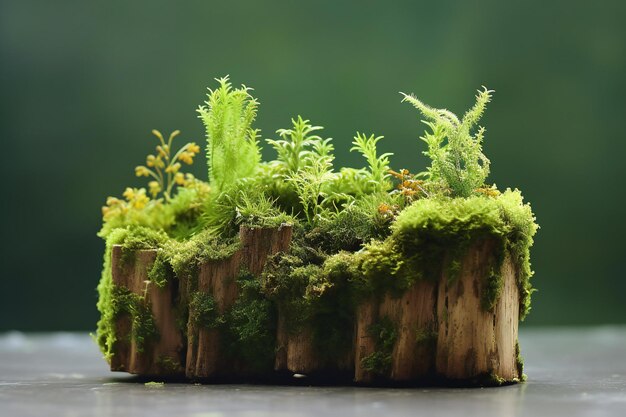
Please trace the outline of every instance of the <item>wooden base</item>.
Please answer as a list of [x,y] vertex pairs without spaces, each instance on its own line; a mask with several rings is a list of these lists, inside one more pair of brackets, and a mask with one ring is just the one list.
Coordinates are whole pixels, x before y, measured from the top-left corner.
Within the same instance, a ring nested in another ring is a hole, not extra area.
[[[275,370],[277,374],[300,374],[326,376],[330,383],[335,375],[353,375],[353,382],[365,384],[408,384],[432,381],[459,383],[497,384],[518,381],[522,376],[517,364],[517,341],[519,310],[519,296],[514,265],[506,255],[500,273],[503,281],[502,290],[494,308],[488,312],[483,308],[482,298],[489,270],[493,265],[493,241],[483,240],[473,244],[462,259],[459,276],[452,280],[444,273],[436,279],[418,281],[397,298],[387,293],[363,302],[356,308],[352,351],[346,357],[336,358],[331,368],[313,343],[312,330],[305,325],[299,333],[286,332],[286,318],[279,308],[277,320]],[[196,283],[182,282],[172,278],[162,289],[150,283],[147,274],[157,254],[152,250],[138,251],[132,261],[123,259],[121,247],[113,246],[112,257],[113,283],[141,296],[145,307],[151,311],[158,337],[140,350],[132,337],[132,325],[129,315],[119,315],[116,325],[117,339],[111,363],[111,370],[149,376],[220,380],[251,375],[248,371],[222,351],[220,328],[201,328],[189,319],[186,326],[177,325],[176,318],[182,308],[190,308],[182,301],[193,291],[213,296],[218,314],[224,314],[235,302],[239,293],[236,278],[243,267],[257,277],[261,272],[269,255],[289,249],[292,228],[268,229],[250,229],[242,227],[240,231],[241,248],[227,259],[207,262],[200,266]],[[379,336],[371,331],[382,320],[394,323],[393,344],[385,354],[385,366],[374,370],[367,359],[380,350]]]

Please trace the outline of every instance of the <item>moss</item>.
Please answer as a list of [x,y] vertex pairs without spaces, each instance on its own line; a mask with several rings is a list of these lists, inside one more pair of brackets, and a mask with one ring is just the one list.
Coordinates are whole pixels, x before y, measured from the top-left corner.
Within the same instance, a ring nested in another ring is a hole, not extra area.
[[155,260],[147,275],[150,281],[160,288],[163,288],[171,278],[173,272],[167,258],[164,254],[162,249],[157,252]]
[[400,213],[392,227],[392,237],[404,255],[414,254],[413,259],[415,265],[422,270],[422,275],[429,275],[435,271],[428,271],[428,265],[439,265],[446,255],[450,258],[447,268],[452,279],[459,267],[460,258],[469,244],[480,239],[492,239],[495,243],[493,263],[486,278],[485,292],[482,296],[483,307],[487,310],[493,308],[500,294],[503,281],[500,273],[505,254],[510,253],[518,271],[517,278],[520,291],[520,315],[522,319],[527,313],[530,306],[530,296],[533,291],[530,282],[531,272],[529,251],[538,227],[529,205],[524,203],[520,192],[508,190],[495,197],[481,195],[464,198],[449,198],[441,197],[418,200]]
[[223,318],[218,314],[216,304],[214,299],[210,294],[198,291],[196,291],[191,293],[189,300],[189,322],[194,326],[198,328],[218,328],[223,322]]
[[405,290],[409,286],[411,282],[419,277],[420,271],[414,265],[414,260],[407,256],[403,255],[395,240],[389,238],[383,241],[373,241],[369,244],[365,245],[364,249],[355,255],[355,265],[357,273],[355,274],[354,279],[357,291],[367,294],[383,295],[385,292],[390,291],[399,294]]
[[271,302],[263,297],[258,279],[243,269],[237,279],[240,290],[240,296],[226,315],[225,321],[227,329],[227,345],[229,353],[241,360],[250,369],[255,372],[270,371],[274,366],[276,322],[277,319],[275,308]]
[[369,327],[368,332],[375,340],[375,351],[361,360],[361,364],[365,370],[372,372],[378,375],[386,375],[390,372],[392,363],[392,353],[398,334],[395,324],[387,317],[384,317]]
[[429,327],[427,328],[420,328],[416,329],[415,335],[415,339],[417,346],[434,346],[436,343],[438,335],[437,331]]
[[[99,297],[97,307],[101,315],[100,319],[97,324],[96,340],[104,356],[109,361],[114,352],[113,348],[117,338],[115,331],[115,323],[119,301],[115,299],[114,295],[120,292],[115,289],[112,281],[111,260],[111,253],[113,245],[122,245],[123,253],[127,254],[126,262],[132,260],[135,250],[156,248],[168,238],[164,233],[143,227],[138,226],[128,227],[111,230],[106,239],[101,278],[97,288]],[[138,327],[140,337],[142,333]],[[136,307],[135,311],[141,311]]]
[[519,343],[520,342],[516,341],[515,350],[515,361],[518,374],[519,378],[519,380],[523,382],[526,381],[527,377],[524,373],[524,360],[521,354]]
[[146,303],[143,297],[132,292],[125,287],[113,286],[111,296],[111,301],[112,317],[114,320],[124,314],[128,314],[131,319],[131,338],[136,344],[136,348],[138,352],[143,352],[146,344],[149,340],[153,340],[157,338],[158,334],[149,304]]
[[163,246],[163,252],[162,256],[171,267],[177,278],[181,280],[195,279],[197,268],[203,263],[208,261],[225,259],[233,255],[241,247],[238,238],[220,238],[216,236],[209,231],[205,230],[187,240],[182,241],[170,240]]
[[182,366],[179,359],[168,356],[162,355],[157,358],[156,363],[158,367],[162,369],[166,372],[177,372],[181,370]]

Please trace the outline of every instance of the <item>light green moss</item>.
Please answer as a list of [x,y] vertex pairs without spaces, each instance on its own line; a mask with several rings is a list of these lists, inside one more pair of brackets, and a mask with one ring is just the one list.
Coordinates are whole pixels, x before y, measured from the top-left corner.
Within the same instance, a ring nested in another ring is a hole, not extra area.
[[[493,254],[493,264],[488,273],[487,282],[482,299],[484,308],[489,309],[493,308],[500,294],[503,281],[500,272],[505,253],[510,253],[519,272],[517,277],[520,290],[520,315],[522,319],[529,311],[532,288],[529,280],[531,276],[529,252],[537,227],[534,216],[529,205],[524,203],[520,191],[507,190],[497,197],[475,196],[464,198],[435,198],[419,200],[401,212],[393,226],[392,238],[404,254],[414,254],[415,265],[439,264],[433,260],[443,260],[446,254],[453,254],[452,261],[457,260],[469,243],[481,239],[492,239],[495,243]],[[457,267],[453,262],[452,271]]]

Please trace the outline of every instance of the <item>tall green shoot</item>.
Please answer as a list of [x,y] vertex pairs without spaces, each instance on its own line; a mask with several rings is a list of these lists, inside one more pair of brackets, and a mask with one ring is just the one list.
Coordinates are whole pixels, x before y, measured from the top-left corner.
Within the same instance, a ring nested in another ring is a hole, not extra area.
[[205,126],[207,138],[207,160],[209,171],[209,179],[212,187],[217,193],[227,191],[240,179],[253,176],[260,162],[261,157],[258,142],[259,131],[252,126],[257,114],[258,102],[250,93],[251,89],[245,86],[238,88],[233,88],[228,76],[216,80],[219,84],[218,88],[209,90],[205,104],[198,107],[199,117]]
[[482,152],[482,146],[485,130],[482,126],[475,129],[484,112],[486,106],[490,101],[492,91],[484,87],[477,92],[475,105],[465,113],[461,120],[455,114],[445,109],[436,109],[425,104],[414,96],[401,93],[404,97],[402,101],[408,102],[420,111],[426,120],[422,121],[430,128],[421,138],[429,147],[423,153],[431,159],[431,165],[426,173],[431,181],[443,181],[455,196],[467,197],[473,194],[477,188],[482,187],[489,173],[490,161]]

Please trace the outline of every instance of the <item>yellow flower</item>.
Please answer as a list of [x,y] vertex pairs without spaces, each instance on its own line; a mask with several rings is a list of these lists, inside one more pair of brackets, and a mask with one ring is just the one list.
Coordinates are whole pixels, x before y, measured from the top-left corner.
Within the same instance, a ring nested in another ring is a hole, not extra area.
[[156,148],[160,156],[165,157],[163,158],[167,157],[167,154],[164,148],[160,145],[156,147]]
[[148,168],[144,166],[138,166],[135,168],[135,172],[136,176],[140,177],[142,176],[146,176],[146,177],[150,175],[150,172]]
[[124,192],[123,195],[126,199],[129,202],[135,198],[135,190],[129,187],[127,187]]
[[193,158],[194,154],[190,152],[183,152],[179,155],[178,159],[187,164],[190,165],[193,163]]
[[181,164],[177,162],[178,163],[173,164],[169,166],[165,169],[165,172],[170,173],[176,173],[180,170],[181,166]]
[[149,189],[149,191],[153,198],[155,198],[162,189],[158,181],[151,181],[148,183]]
[[185,177],[183,173],[178,172],[178,173],[175,174],[174,179],[177,185],[181,185],[184,186],[185,184]]
[[158,130],[154,129],[152,130],[152,134],[156,136],[160,141],[163,141],[163,137],[161,133]]
[[155,159],[154,163],[156,168],[164,168],[164,162],[161,156],[162,155],[158,155]]
[[147,158],[146,165],[149,167],[153,167],[155,166],[155,162],[156,158],[154,155],[148,155]]
[[142,188],[138,190],[137,189],[132,203],[133,208],[140,210],[144,208],[150,200],[148,196],[147,197],[145,188]]
[[200,151],[200,150],[199,146],[192,142],[192,143],[189,144],[187,150],[192,153],[195,154],[199,153]]
[[111,206],[116,205],[120,203],[120,201],[118,198],[109,196],[106,201],[107,206]]

